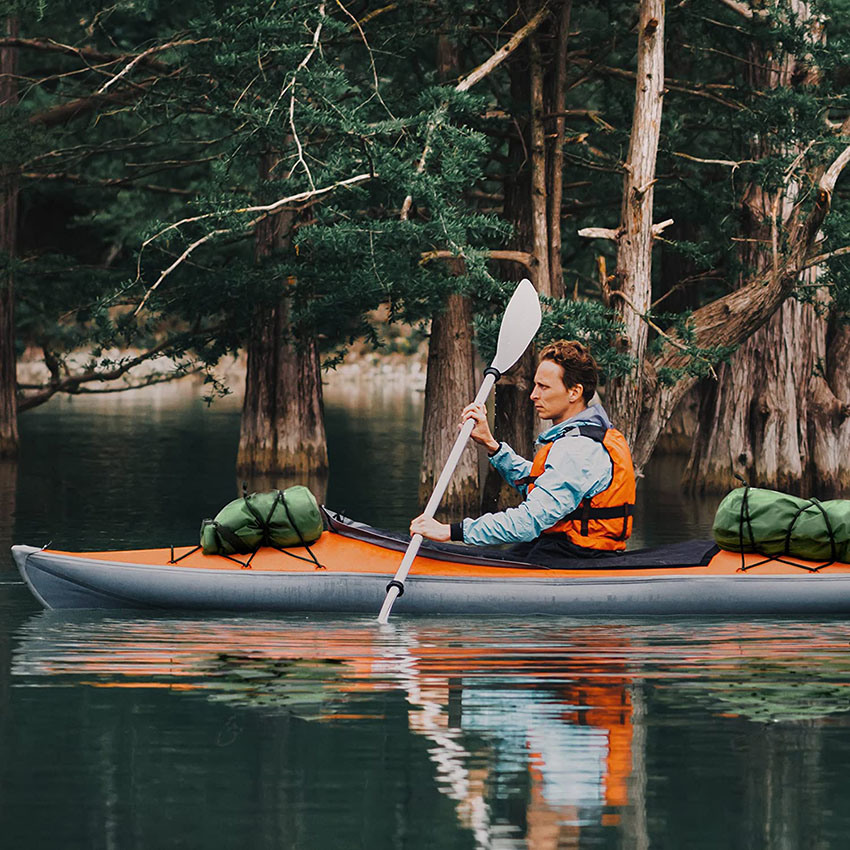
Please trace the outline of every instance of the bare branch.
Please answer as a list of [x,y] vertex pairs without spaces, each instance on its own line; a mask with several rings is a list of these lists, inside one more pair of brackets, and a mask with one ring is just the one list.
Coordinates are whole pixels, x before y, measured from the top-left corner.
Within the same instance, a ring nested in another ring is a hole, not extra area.
[[526,38],[538,29],[549,13],[548,6],[544,4],[525,26],[516,32],[509,41],[456,85],[456,91],[463,92],[467,91],[474,85],[498,67],[509,55],[515,51]]
[[735,170],[744,164],[750,164],[755,162],[755,160],[747,160],[735,161],[719,159],[706,159],[694,156],[681,152],[674,151],[672,155],[703,164],[715,164],[729,167]]
[[103,85],[95,94],[101,95],[116,82],[127,74],[138,64],[156,53],[160,53],[170,49],[190,45],[194,45],[211,42],[216,39],[206,38],[204,39],[175,41],[152,47],[133,58],[122,70]]
[[818,255],[807,261],[804,268],[809,268],[820,265],[834,258],[844,256],[850,254],[850,246],[846,246],[830,252]]
[[585,238],[602,238],[617,241],[622,234],[622,229],[615,229],[596,227],[590,227],[588,228],[583,228],[577,231],[578,235]]
[[[250,229],[264,219],[288,205],[305,201],[328,193],[339,187],[355,185],[376,175],[370,174],[363,174],[334,183],[330,186],[303,192],[280,199],[271,204],[240,208],[226,213],[218,212],[187,218],[168,226],[144,242],[141,248],[137,268],[137,280],[141,279],[141,263],[142,253],[149,244],[168,232],[186,224],[224,215],[262,212],[260,216],[243,225],[243,229]],[[179,266],[199,247],[217,236],[233,232],[234,228],[222,228],[210,232],[189,245],[168,268],[161,272],[159,277],[146,293],[133,312],[134,317],[141,311],[153,293],[172,272]]]
[[[548,6],[544,4],[530,20],[511,37],[508,42],[457,84],[453,90],[460,92],[468,91],[471,87],[484,78],[499,66],[510,54],[514,52],[526,38],[538,29],[549,13]],[[431,146],[431,138],[438,124],[445,114],[448,105],[445,101],[438,110],[434,118],[429,122],[426,132],[426,142],[416,170],[417,174],[423,174]],[[402,205],[400,219],[405,222],[408,218],[413,201],[412,195],[407,194]]]
[[[487,251],[486,254],[489,260],[511,261],[518,263],[530,270],[532,269],[534,258],[531,253],[514,250],[501,250],[497,249]],[[420,263],[421,266],[434,259],[465,259],[463,252],[459,252],[448,250],[436,250],[422,253]]]
[[639,311],[635,304],[620,290],[610,290],[610,298],[618,297],[631,308],[632,311],[644,322],[664,339],[672,346],[677,349],[701,360],[707,364],[711,375],[717,380],[717,375],[711,363],[706,357],[694,354],[692,349],[691,349],[665,331],[650,319],[648,315]]
[[652,225],[651,230],[651,234],[653,238],[657,238],[668,227],[675,223],[673,219],[668,219],[664,221]]
[[170,340],[165,340],[150,349],[135,357],[128,358],[112,369],[105,371],[91,369],[76,375],[68,375],[63,378],[58,377],[58,373],[55,368],[51,370],[54,376],[53,380],[39,392],[19,399],[17,409],[19,413],[37,406],[47,401],[54,395],[61,392],[70,393],[76,393],[81,385],[94,382],[107,382],[115,380],[121,377],[143,363],[163,354],[174,342]]

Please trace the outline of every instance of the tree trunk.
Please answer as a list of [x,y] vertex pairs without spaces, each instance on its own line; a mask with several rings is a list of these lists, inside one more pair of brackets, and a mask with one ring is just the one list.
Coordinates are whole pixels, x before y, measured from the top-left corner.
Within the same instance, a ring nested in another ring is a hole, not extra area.
[[547,209],[548,205],[546,179],[546,142],[544,122],[544,98],[543,63],[537,33],[529,38],[530,60],[530,131],[531,153],[531,195],[532,249],[535,287],[541,295],[551,295],[552,290],[549,263],[549,234]]
[[548,216],[550,293],[553,297],[560,298],[564,297],[565,291],[561,253],[562,247],[561,209],[563,197],[563,181],[565,125],[567,52],[572,0],[562,0],[557,27],[555,59],[555,76],[552,103],[552,111],[555,115],[555,132],[549,160],[549,193]]
[[811,306],[788,299],[765,326],[744,343],[729,363],[719,368],[717,381],[707,381],[700,407],[697,430],[685,477],[691,491],[718,492],[738,486],[736,474],[755,485],[797,492],[807,489],[810,483],[809,436],[806,425],[809,417],[809,389],[817,361],[825,357],[825,327]]
[[[471,302],[469,298],[454,294],[449,296],[445,310],[433,317],[429,343],[423,424],[423,446],[419,493],[420,504],[423,508],[431,494],[457,436],[460,411],[475,398],[476,394]],[[473,443],[464,451],[438,512],[438,517],[454,520],[461,516],[477,513],[480,504],[478,452]],[[439,36],[437,47],[437,62],[440,79],[445,82],[457,75],[459,66],[456,46],[447,36]],[[463,261],[447,260],[456,276],[465,272]]]
[[[737,474],[754,484],[799,493],[833,495],[850,485],[846,459],[850,436],[843,427],[848,389],[844,376],[848,361],[842,333],[833,334],[834,347],[827,347],[828,324],[814,305],[786,301],[775,316],[737,351],[728,365],[718,372],[718,387],[709,388],[702,402],[698,428],[685,477],[686,486],[695,491],[724,491],[737,485]],[[777,266],[779,237],[799,195],[798,185],[790,183],[774,194],[752,184],[744,195],[745,230],[741,258],[744,269],[769,272]],[[750,73],[753,88],[760,90],[794,87],[799,64],[794,56],[761,50],[754,44],[751,54]],[[778,148],[767,131],[751,142],[751,159],[759,159],[787,152]],[[807,7],[790,4],[799,24],[805,24],[809,14]],[[818,271],[815,267],[804,273],[804,282],[811,285],[817,282]],[[806,57],[802,69],[812,83],[817,71],[810,68]],[[817,23],[811,33],[818,36]]]
[[[476,395],[471,302],[469,298],[454,294],[449,296],[445,312],[433,318],[429,344],[423,425],[423,457],[420,475],[419,497],[422,506],[427,502],[458,434],[459,413]],[[462,456],[441,505],[439,515],[455,520],[462,516],[477,515],[480,503],[478,453],[476,445],[470,442]]]
[[[529,397],[534,366],[534,358],[531,351],[527,351],[514,367],[496,384],[494,396],[494,435],[497,440],[506,441],[514,450],[527,457],[531,454],[534,435],[535,416]],[[534,243],[531,207],[532,188],[525,146],[521,134],[527,133],[527,128],[519,124],[517,131],[510,139],[508,152],[510,163],[505,173],[504,188],[504,216],[513,226],[513,235],[508,247],[526,252]],[[500,510],[518,504],[522,499],[515,490],[505,483],[499,474],[489,466],[484,486],[482,508],[486,511]],[[526,69],[521,63],[515,62],[510,66],[511,82],[511,100],[520,105],[530,97]],[[512,263],[501,263],[500,277],[505,280],[521,280],[525,275],[525,270]]]
[[[0,164],[0,344],[0,458],[16,456],[18,449],[19,439],[17,426],[15,324],[14,317],[14,283],[11,261],[16,252],[17,230],[18,183],[17,165],[11,161],[11,152],[7,152]],[[16,75],[17,47],[2,47],[0,51],[0,110],[14,109],[17,103],[17,79]],[[18,34],[18,19],[9,17],[5,23],[6,37],[16,38]]]
[[[241,421],[236,473],[267,490],[271,481],[277,479],[277,487],[300,483],[308,485],[320,500],[324,499],[327,483],[328,460],[323,412],[320,360],[315,340],[298,341],[293,338],[289,318],[288,300],[284,295],[278,305],[259,309],[248,349],[246,383]],[[257,227],[255,249],[258,263],[276,250],[287,246],[294,214],[283,213],[263,220]],[[262,174],[267,175],[272,165],[271,157],[263,157]]]
[[635,439],[643,391],[643,380],[648,328],[642,316],[648,311],[651,301],[651,266],[654,182],[663,103],[664,75],[664,0],[642,0],[640,9],[636,93],[623,193],[616,273],[611,295],[624,325],[629,354],[634,358],[635,365],[631,375],[610,381],[605,400],[612,420],[630,443]]
[[850,317],[832,315],[828,329],[825,362],[822,375],[815,375],[810,388],[811,412],[809,423],[810,430],[809,435],[815,479],[814,490],[823,498],[847,498],[850,494],[850,367]]

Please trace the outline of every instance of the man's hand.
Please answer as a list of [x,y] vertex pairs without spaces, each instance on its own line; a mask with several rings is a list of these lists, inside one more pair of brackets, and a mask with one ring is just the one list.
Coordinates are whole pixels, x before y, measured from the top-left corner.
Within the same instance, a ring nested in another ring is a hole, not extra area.
[[473,403],[464,408],[461,417],[461,427],[468,419],[473,419],[476,423],[470,436],[473,440],[486,448],[488,452],[492,453],[498,450],[501,444],[495,440],[490,430],[487,418],[486,409],[483,404],[477,405]]
[[421,515],[410,522],[410,531],[411,535],[419,533],[424,537],[435,541],[444,542],[450,541],[450,536],[451,530],[450,525],[439,522],[433,518]]

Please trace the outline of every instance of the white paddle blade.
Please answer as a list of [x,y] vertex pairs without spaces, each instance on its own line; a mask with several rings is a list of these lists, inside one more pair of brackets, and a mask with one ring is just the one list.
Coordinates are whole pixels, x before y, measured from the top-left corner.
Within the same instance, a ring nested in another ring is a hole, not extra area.
[[533,339],[541,323],[541,310],[538,294],[529,279],[523,279],[516,288],[505,311],[500,329],[496,354],[491,365],[501,373],[505,372],[517,362]]

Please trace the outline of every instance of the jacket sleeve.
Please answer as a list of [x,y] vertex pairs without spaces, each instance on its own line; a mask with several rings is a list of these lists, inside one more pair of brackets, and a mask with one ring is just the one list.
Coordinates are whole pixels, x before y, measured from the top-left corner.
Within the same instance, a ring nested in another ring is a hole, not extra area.
[[543,472],[537,480],[532,491],[520,506],[496,513],[488,513],[476,519],[467,518],[463,522],[463,542],[479,545],[532,541],[575,509],[585,496],[592,497],[606,488],[612,480],[613,465],[607,452],[601,444],[586,437],[572,436],[556,441],[549,453]]
[[532,467],[532,462],[518,455],[507,443],[502,442],[498,451],[490,457],[490,463],[499,473],[506,482],[524,495],[527,489],[525,485],[518,485],[516,482],[528,476]]

